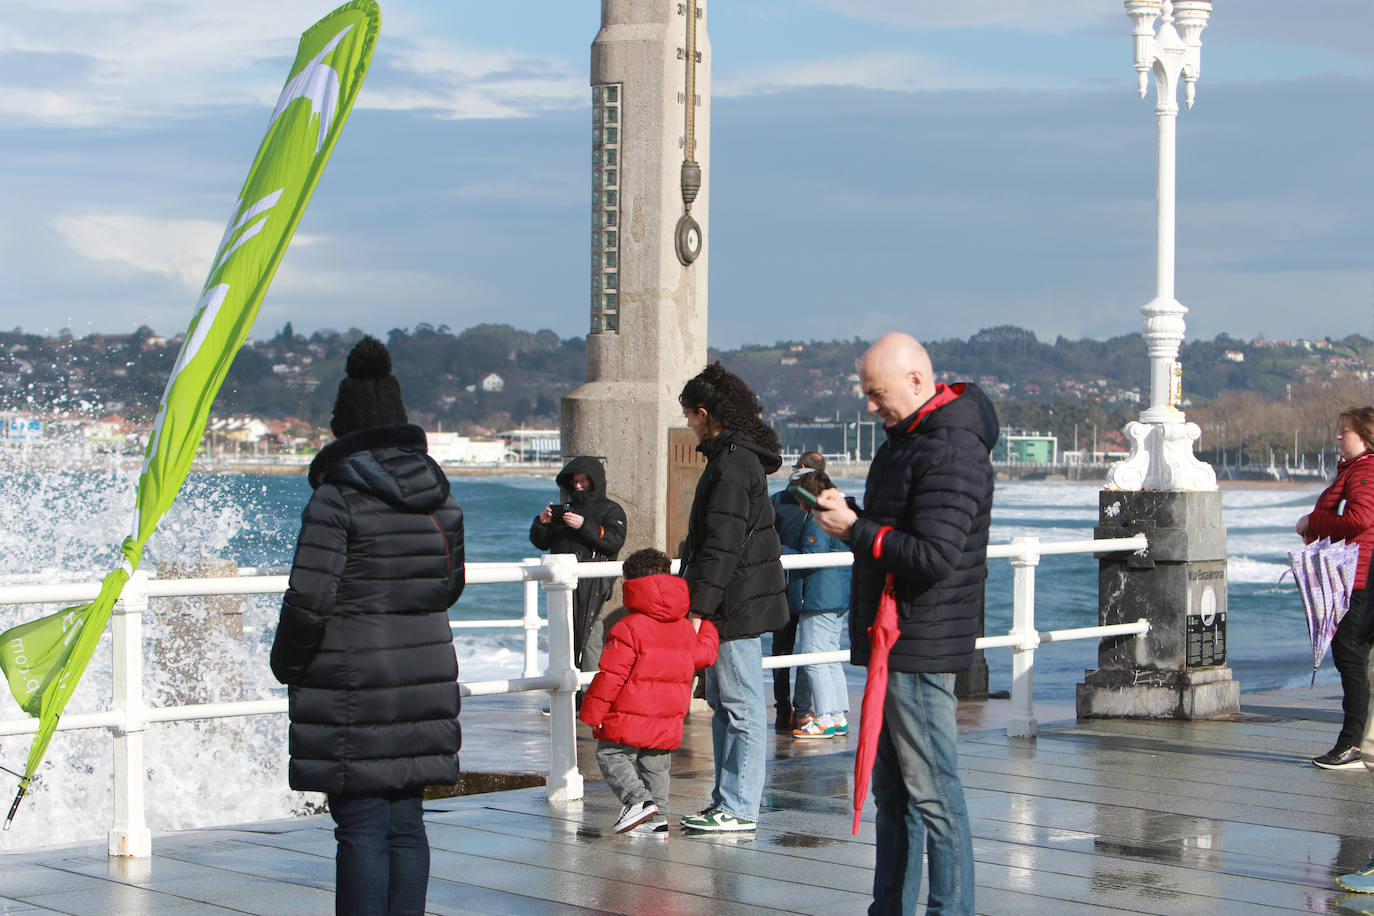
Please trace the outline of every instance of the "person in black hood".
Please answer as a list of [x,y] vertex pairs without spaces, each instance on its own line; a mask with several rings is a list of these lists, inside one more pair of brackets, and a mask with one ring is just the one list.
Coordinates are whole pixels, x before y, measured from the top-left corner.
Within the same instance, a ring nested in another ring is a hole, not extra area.
[[310,466],[309,482],[314,491],[306,509],[270,658],[273,674],[289,688],[290,744],[289,784],[295,790],[325,792],[336,826],[336,913],[421,914],[425,907],[430,853],[422,812],[422,792],[427,785],[451,785],[459,781],[458,669],[447,612],[464,588],[463,516],[444,474],[428,454],[424,431],[408,422],[388,351],[377,339],[366,337],[350,353],[330,424],[337,438],[322,449]]
[[[542,551],[573,554],[581,561],[615,560],[626,539],[626,516],[621,506],[606,496],[605,472],[600,459],[580,455],[569,461],[556,477],[563,503],[547,505],[531,526],[529,537],[533,546]],[[581,671],[596,671],[605,629],[600,624],[601,608],[611,592],[614,578],[592,579],[580,579],[574,596],[573,627],[575,661]]]
[[681,555],[682,574],[690,588],[690,613],[715,623],[721,641],[715,664],[705,672],[705,697],[713,709],[712,725],[715,777],[711,803],[704,811],[682,818],[683,827],[692,831],[755,831],[765,778],[766,722],[760,634],[782,628],[788,621],[785,574],[779,560],[780,543],[765,476],[781,467],[777,435],[760,419],[760,403],[743,381],[715,362],[688,382],[679,397],[688,425],[695,433],[707,462],[697,485]]
[[[852,663],[879,669],[882,649],[871,646],[868,630],[879,613],[886,584],[894,588],[897,638],[891,649],[872,779],[876,811],[872,914],[915,913],[922,884],[923,858],[929,870],[928,913],[970,914],[974,913],[974,862],[967,808],[958,772],[955,673],[970,667],[982,606],[994,479],[989,454],[1000,433],[994,406],[974,383],[938,384],[926,349],[911,335],[891,332],[874,343],[859,361],[858,372],[869,410],[883,419],[886,438],[870,463],[861,515],[833,489],[822,494],[813,518],[824,531],[847,542],[854,555],[851,590],[850,638]],[[876,724],[862,719],[860,741]]]

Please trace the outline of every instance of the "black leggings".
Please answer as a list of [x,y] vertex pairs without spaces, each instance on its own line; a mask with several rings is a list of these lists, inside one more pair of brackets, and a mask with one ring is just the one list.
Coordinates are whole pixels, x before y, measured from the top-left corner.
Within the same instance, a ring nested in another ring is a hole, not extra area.
[[1340,676],[1343,693],[1343,721],[1341,731],[1336,743],[1336,747],[1359,746],[1363,736],[1369,700],[1369,686],[1366,676],[1366,664],[1372,644],[1359,638],[1361,620],[1364,615],[1367,591],[1363,589],[1353,592],[1349,609],[1337,627],[1331,646],[1332,660]]

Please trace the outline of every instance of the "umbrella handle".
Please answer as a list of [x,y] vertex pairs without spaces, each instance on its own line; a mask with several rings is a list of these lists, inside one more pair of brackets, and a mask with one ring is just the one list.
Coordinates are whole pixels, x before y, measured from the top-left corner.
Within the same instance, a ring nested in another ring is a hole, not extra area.
[[27,779],[20,784],[15,798],[10,808],[3,827],[4,831],[8,831],[21,801],[26,793]]

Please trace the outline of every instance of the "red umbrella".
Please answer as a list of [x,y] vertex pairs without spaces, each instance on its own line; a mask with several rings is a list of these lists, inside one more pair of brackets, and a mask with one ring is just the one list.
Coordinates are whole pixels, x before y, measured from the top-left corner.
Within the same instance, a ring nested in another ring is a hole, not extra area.
[[872,768],[883,720],[883,711],[888,674],[888,658],[891,647],[899,636],[893,575],[888,573],[874,622],[867,628],[870,644],[870,656],[861,710],[859,737],[856,757],[853,801],[854,813],[852,833],[858,835],[862,810],[867,797]]

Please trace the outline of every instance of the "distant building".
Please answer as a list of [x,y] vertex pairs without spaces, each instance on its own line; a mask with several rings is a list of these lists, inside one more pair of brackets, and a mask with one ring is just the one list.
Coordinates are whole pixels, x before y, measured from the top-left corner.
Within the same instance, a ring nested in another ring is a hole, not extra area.
[[1228,360],[1237,363],[1242,363],[1245,359],[1245,355],[1243,351],[1233,350],[1226,350],[1224,353],[1224,357]]
[[1006,463],[1039,464],[1057,464],[1058,458],[1057,437],[1047,434],[1008,429],[1002,431],[991,454],[992,461]]
[[500,439],[474,439],[454,433],[434,432],[426,431],[429,455],[440,464],[470,464],[474,463],[489,464],[502,463],[507,459],[507,443]]
[[495,373],[490,373],[481,379],[480,386],[483,391],[490,392],[501,392],[504,388],[504,381],[501,376]]
[[871,460],[877,445],[877,422],[870,420],[853,420],[817,419],[807,420],[789,419],[773,423],[785,455],[797,455],[805,451],[816,451],[828,456],[842,456],[855,460]]
[[561,456],[562,443],[560,429],[518,429],[499,434],[507,443],[509,452],[517,461],[557,461]]

